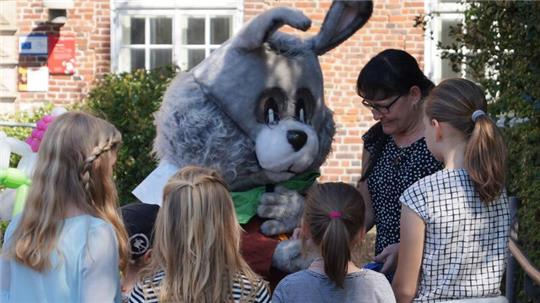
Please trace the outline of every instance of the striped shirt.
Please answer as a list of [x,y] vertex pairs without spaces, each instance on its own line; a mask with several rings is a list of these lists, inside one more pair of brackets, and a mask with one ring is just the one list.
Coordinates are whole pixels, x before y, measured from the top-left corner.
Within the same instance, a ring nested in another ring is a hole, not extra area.
[[[237,278],[233,283],[232,294],[233,302],[244,302],[267,303],[271,303],[271,296],[268,287],[264,281],[259,280],[256,285],[256,291],[252,295],[252,285],[245,275],[241,274],[238,278],[242,278],[242,283]],[[152,280],[148,279],[137,283],[133,289],[129,297],[129,303],[158,303],[160,285],[166,274],[162,271],[155,274],[152,278]],[[253,297],[253,301],[245,301],[248,297]]]

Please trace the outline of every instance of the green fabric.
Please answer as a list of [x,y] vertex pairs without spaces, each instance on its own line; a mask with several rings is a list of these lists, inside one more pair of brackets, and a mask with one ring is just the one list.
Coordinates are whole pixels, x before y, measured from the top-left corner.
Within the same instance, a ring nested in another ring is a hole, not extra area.
[[[231,194],[234,204],[238,220],[240,224],[245,224],[255,215],[262,195],[266,191],[266,186],[259,186],[249,190],[241,192],[231,192]],[[289,190],[304,191],[310,187],[321,174],[318,172],[307,172],[302,174],[295,176],[289,180],[276,184],[276,186],[283,186]]]

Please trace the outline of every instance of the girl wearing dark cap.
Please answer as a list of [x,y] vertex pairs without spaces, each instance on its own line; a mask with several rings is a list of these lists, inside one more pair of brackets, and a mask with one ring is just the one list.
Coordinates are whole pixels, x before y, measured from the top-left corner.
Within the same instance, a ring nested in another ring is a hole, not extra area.
[[149,263],[151,257],[153,234],[154,227],[159,207],[158,205],[139,203],[132,203],[122,206],[120,209],[121,215],[129,237],[129,247],[131,257],[127,265],[125,273],[121,282],[121,286],[123,301],[127,303],[128,296],[139,277],[139,273],[143,267]]

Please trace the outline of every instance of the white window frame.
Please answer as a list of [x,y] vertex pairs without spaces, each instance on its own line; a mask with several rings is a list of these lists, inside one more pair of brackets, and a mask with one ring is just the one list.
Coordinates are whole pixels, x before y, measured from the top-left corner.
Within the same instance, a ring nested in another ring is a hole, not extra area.
[[[113,56],[112,58],[118,60],[115,62],[117,65],[116,71],[119,71],[119,57],[121,53],[122,48],[135,49],[145,49],[145,69],[150,69],[150,50],[157,49],[170,49],[173,57],[173,64],[174,62],[175,31],[174,20],[174,15],[166,12],[158,15],[146,13],[147,14],[141,14],[136,11],[129,13],[129,10],[128,13],[119,15],[119,33],[117,33],[120,38],[120,42],[118,46],[118,55]],[[139,18],[144,18],[145,22],[145,39],[144,44],[131,44],[127,46],[123,45],[121,41],[122,35],[122,27],[121,23],[124,16]],[[172,30],[171,44],[150,44],[150,18],[154,17],[162,17],[171,18]]]
[[[205,49],[205,58],[210,54],[212,49],[218,48],[221,44],[211,44],[210,38],[210,32],[211,30],[210,25],[210,21],[211,17],[222,16],[232,16],[233,30],[231,37],[241,26],[235,26],[236,20],[232,10],[191,10],[189,11],[181,11],[178,16],[175,20],[179,23],[182,18],[197,17],[203,17],[205,20],[205,38],[204,45],[184,45],[179,42],[177,47],[173,48],[176,53],[175,56],[177,58],[176,63],[182,70],[187,67],[182,66],[180,61],[182,49]],[[174,25],[178,28],[180,28],[179,24]]]
[[[457,1],[455,2],[441,2],[438,0],[425,0],[425,10],[427,16],[432,16],[426,25],[424,40],[425,41],[424,54],[424,73],[437,85],[442,79],[442,67],[444,62],[441,56],[442,51],[438,49],[438,44],[441,40],[441,34],[443,21],[458,21],[462,22],[464,19],[464,14],[465,6]],[[466,70],[465,66],[462,66],[461,71],[461,77],[465,77]]]
[[[111,72],[120,72],[119,67],[119,61],[120,51],[122,47],[122,26],[121,21],[124,16],[137,17],[145,17],[145,66],[148,70],[150,62],[150,49],[167,48],[171,47],[168,45],[151,45],[147,43],[150,41],[149,32],[149,17],[172,17],[172,62],[182,68],[180,60],[182,48],[191,49],[201,49],[204,47],[198,46],[182,46],[179,31],[181,18],[193,16],[205,16],[205,56],[209,55],[211,50],[221,46],[210,44],[210,17],[223,15],[232,16],[232,36],[240,29],[243,23],[244,12],[243,5],[243,0],[185,0],[181,1],[173,0],[111,0]],[[144,48],[139,46],[129,48]]]

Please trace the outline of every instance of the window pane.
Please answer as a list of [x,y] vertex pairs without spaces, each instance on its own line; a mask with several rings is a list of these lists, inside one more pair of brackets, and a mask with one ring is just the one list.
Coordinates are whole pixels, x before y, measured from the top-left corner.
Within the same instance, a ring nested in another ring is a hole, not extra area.
[[205,19],[200,17],[196,18],[197,17],[187,17],[187,22],[183,22],[182,27],[182,43],[190,45],[197,44],[202,45],[200,44],[205,44]]
[[205,50],[203,49],[189,49],[188,52],[188,70],[192,69],[194,67],[203,60],[205,59]]
[[442,59],[441,62],[441,80],[447,79],[450,78],[461,77],[461,73],[459,72],[454,72],[452,68],[451,61],[448,59]]
[[232,30],[232,20],[231,16],[224,16],[222,17],[215,17],[210,20],[211,29],[210,32],[211,39],[211,44],[221,44],[227,40],[231,36]]
[[451,26],[455,30],[457,30],[460,23],[458,20],[452,20],[444,19],[442,20],[441,21],[441,31],[440,36],[441,42],[443,46],[449,46],[453,43],[457,43],[454,37],[450,36],[450,30]]
[[172,50],[170,49],[154,49],[150,50],[150,69],[153,69],[162,66],[166,65],[170,65],[172,62]]
[[[450,28],[458,29],[458,25],[460,24],[460,20],[450,19],[442,19],[441,24],[440,41],[443,47],[452,45],[452,43],[456,43],[455,38],[450,35]],[[450,59],[441,59],[441,80],[449,78],[457,77],[461,77],[461,72],[457,72],[453,71]]]
[[121,72],[129,72],[131,67],[131,53],[129,48],[122,48],[120,51],[120,55],[118,59],[119,60],[118,67],[118,71]]
[[[144,44],[145,42],[145,19],[143,18],[131,18],[130,21],[129,34],[130,39],[127,44]],[[126,36],[128,35],[123,35]]]
[[138,49],[122,48],[120,51],[120,55],[118,59],[118,72],[129,72],[141,68],[145,68],[145,49]]
[[137,69],[144,69],[145,67],[145,50],[143,49],[131,49],[131,60],[130,64],[131,68],[131,72]]
[[172,18],[152,18],[148,21],[150,21],[150,44],[172,44]]

